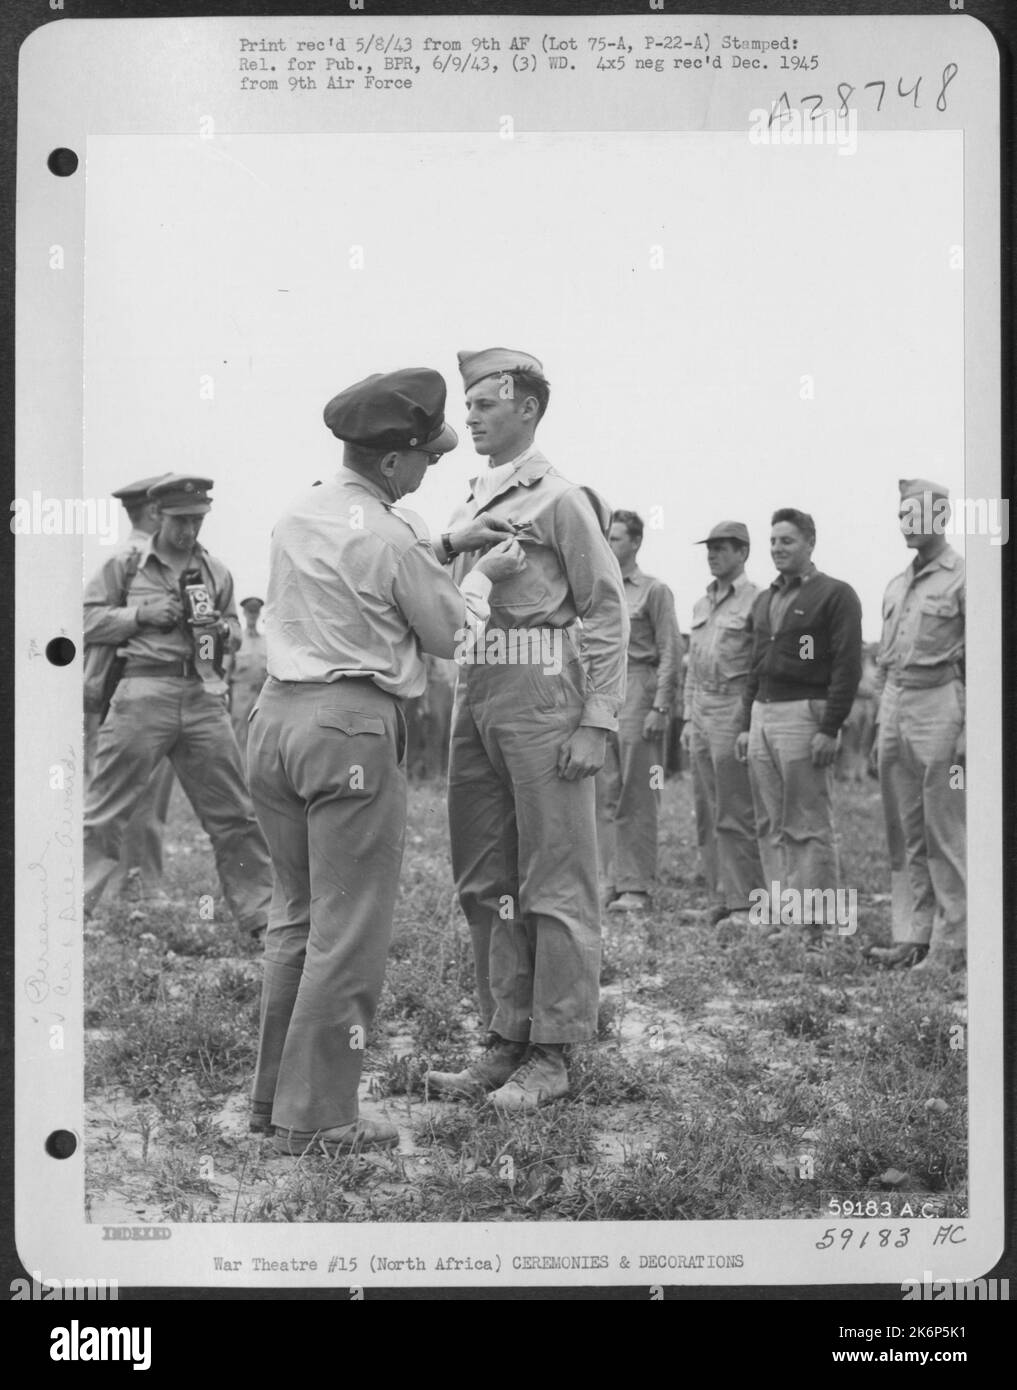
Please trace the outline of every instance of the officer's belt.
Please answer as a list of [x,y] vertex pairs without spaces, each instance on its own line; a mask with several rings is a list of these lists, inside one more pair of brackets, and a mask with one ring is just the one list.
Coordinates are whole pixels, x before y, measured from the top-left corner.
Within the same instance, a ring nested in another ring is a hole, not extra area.
[[128,660],[123,671],[123,678],[140,677],[187,678],[198,677],[193,660],[188,658],[182,658],[173,661],[165,662],[148,662]]
[[694,689],[694,693],[702,692],[717,695],[741,693],[747,684],[748,676],[736,676],[725,682],[714,682],[697,680]]
[[900,670],[887,668],[887,684],[902,689],[920,689],[935,688],[963,678],[960,666],[956,663],[946,663],[935,666],[925,667],[911,667]]

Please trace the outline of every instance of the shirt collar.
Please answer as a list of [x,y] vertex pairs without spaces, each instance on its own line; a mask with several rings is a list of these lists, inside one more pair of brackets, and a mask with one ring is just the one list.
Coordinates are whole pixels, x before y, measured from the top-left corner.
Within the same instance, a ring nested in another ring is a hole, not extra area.
[[[170,567],[155,548],[154,544],[157,533],[153,533],[147,537],[145,546],[140,547],[139,568],[143,567],[151,556],[166,569]],[[191,553],[195,560],[200,564],[205,554],[204,548],[196,540]]]
[[910,567],[916,576],[938,567],[942,567],[951,570],[955,568],[960,558],[950,545],[946,545],[942,551],[930,561],[924,563],[919,567],[918,562],[920,557],[916,555]]
[[[731,583],[724,596],[726,598],[729,592],[736,594],[740,593],[750,581],[744,569]],[[717,600],[718,586],[719,582],[715,577],[707,586],[707,594],[716,602]]]
[[470,480],[470,496],[475,499],[477,483],[491,474],[497,475],[498,481],[486,496],[482,505],[486,505],[510,483],[529,486],[546,472],[550,465],[534,443],[515,458]]
[[807,568],[802,575],[790,577],[779,573],[769,587],[779,592],[783,592],[790,588],[796,588],[813,578],[818,572],[815,562],[810,562]]
[[643,583],[646,577],[637,565],[633,565],[631,572],[627,575],[623,575],[624,582],[630,582],[637,586]]

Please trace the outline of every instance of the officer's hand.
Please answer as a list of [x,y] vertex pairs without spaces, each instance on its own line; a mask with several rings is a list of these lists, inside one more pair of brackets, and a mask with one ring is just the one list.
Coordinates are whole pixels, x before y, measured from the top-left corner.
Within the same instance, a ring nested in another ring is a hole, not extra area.
[[742,764],[748,761],[749,732],[742,732],[737,735],[734,747],[735,759]]
[[827,767],[833,763],[837,752],[837,738],[826,735],[818,731],[813,737],[811,744],[812,764],[817,767]]
[[645,717],[642,732],[643,740],[654,741],[660,738],[667,730],[669,719],[668,715],[655,710],[650,710]]
[[522,571],[526,563],[524,551],[517,540],[513,539],[499,544],[488,551],[476,564],[475,569],[486,575],[494,583],[510,578]]
[[450,532],[450,539],[456,552],[484,549],[497,544],[514,535],[514,529],[510,522],[494,517],[482,517],[463,524]]
[[193,627],[206,627],[218,624],[221,620],[221,616],[218,610],[212,610],[198,617],[189,618],[188,623]]
[[687,754],[691,754],[692,734],[691,721],[686,721],[683,725],[679,739],[680,746]]
[[182,601],[175,595],[168,594],[157,598],[145,600],[138,608],[138,621],[140,626],[152,627],[166,632],[176,625],[182,615]]
[[560,749],[557,764],[558,775],[565,780],[574,781],[594,775],[599,771],[605,761],[607,732],[600,728],[580,726]]
[[873,776],[878,776],[879,762],[878,752],[879,750],[879,729],[877,724],[873,732],[873,742],[868,754],[867,763],[868,770]]

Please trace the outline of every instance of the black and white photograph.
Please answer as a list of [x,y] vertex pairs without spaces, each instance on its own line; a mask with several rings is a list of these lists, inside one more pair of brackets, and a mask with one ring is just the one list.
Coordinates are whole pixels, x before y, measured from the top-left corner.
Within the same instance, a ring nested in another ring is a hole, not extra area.
[[65,18],[29,36],[20,63],[17,497],[10,508],[18,571],[17,1110],[19,1254],[40,1277],[225,1288],[843,1284],[984,1284],[1003,1244],[1001,569],[1010,523],[1000,455],[998,49],[986,25],[971,16],[672,15],[647,14]]

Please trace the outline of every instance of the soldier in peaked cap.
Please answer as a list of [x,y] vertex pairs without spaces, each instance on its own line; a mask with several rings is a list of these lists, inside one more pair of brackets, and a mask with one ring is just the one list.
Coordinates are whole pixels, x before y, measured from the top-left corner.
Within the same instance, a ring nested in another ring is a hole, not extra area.
[[[94,777],[88,789],[84,817],[85,913],[95,908],[117,864],[126,828],[154,770],[167,756],[212,844],[224,895],[241,928],[255,935],[266,926],[271,870],[264,841],[255,820],[229,718],[221,658],[240,638],[229,570],[197,543],[204,516],[210,509],[211,479],[171,474],[151,485],[147,494],[158,510],[159,525],[130,565],[124,557],[114,557],[111,583],[91,582],[84,598],[89,641],[114,645],[125,661],[122,676],[99,734]],[[185,606],[190,584],[196,599],[202,585],[210,605]]]
[[489,460],[440,545],[441,558],[454,561],[456,578],[469,574],[479,556],[457,542],[455,525],[473,519],[513,527],[526,551],[526,568],[494,587],[483,659],[461,662],[452,723],[449,776],[449,808],[452,861],[459,899],[471,929],[482,1024],[488,1032],[486,1051],[461,1073],[429,1072],[427,1085],[439,1095],[475,1097],[489,1092],[496,1107],[525,1111],[568,1092],[565,1045],[595,1038],[599,996],[600,922],[594,776],[605,760],[607,732],[616,730],[624,691],[629,619],[618,565],[606,538],[611,511],[597,495],[562,478],[534,445],[534,433],[550,399],[541,363],[529,354],[496,348],[459,354],[469,428],[476,451]]
[[692,771],[697,841],[711,898],[710,923],[733,927],[747,927],[752,891],[763,887],[763,873],[756,837],[756,826],[748,767],[736,757],[735,746],[742,724],[742,705],[751,665],[753,639],[750,618],[759,590],[744,573],[750,547],[749,533],[743,522],[727,521],[716,524],[700,544],[705,546],[712,580],[694,606],[685,694],[683,743],[689,751]]
[[948,489],[925,479],[900,479],[899,525],[914,560],[888,585],[883,602],[883,630],[877,657],[879,701],[877,740],[879,776],[890,855],[893,945],[871,949],[869,957],[885,967],[962,969],[966,961],[966,835],[963,763],[965,718],[965,570],[963,558],[947,543],[944,532],[950,514]]
[[[114,892],[134,891],[135,883],[148,903],[158,905],[166,900],[160,886],[163,870],[163,838],[173,783],[173,771],[168,761],[164,761],[153,774],[125,832],[118,870],[113,879]],[[90,706],[98,703],[108,663],[109,647],[89,640],[90,611],[86,610],[84,661],[86,697],[84,764],[86,780],[91,777],[101,719],[99,712]],[[131,530],[126,543],[118,553],[129,555],[143,547],[159,525],[157,509],[148,496],[148,489],[168,475],[162,474],[128,483],[111,494],[121,502],[131,524]],[[109,560],[95,580],[105,584],[112,576],[113,562]],[[118,594],[110,594],[111,602],[118,602]],[[88,694],[91,689],[95,693],[91,703]]]
[[[272,856],[275,883],[266,942],[259,1053],[253,1092],[251,1130],[273,1134],[277,1150],[298,1156],[310,1147],[330,1153],[398,1143],[395,1126],[359,1112],[358,1095],[364,1043],[382,985],[402,858],[406,811],[404,700],[424,693],[424,653],[451,658],[469,625],[486,617],[491,581],[506,581],[524,562],[514,540],[490,550],[460,591],[435,558],[424,523],[394,504],[420,486],[429,467],[457,445],[457,437],[444,420],[446,385],[438,373],[421,368],[371,376],[340,393],[324,409],[325,424],[344,445],[343,465],[334,478],[312,488],[278,521],[272,532],[267,607],[268,677],[251,716],[248,740],[248,780]],[[473,549],[504,540],[504,532],[472,518],[453,529],[452,544]]]

